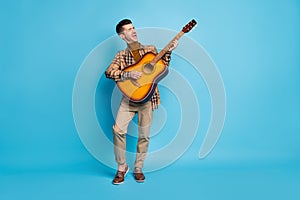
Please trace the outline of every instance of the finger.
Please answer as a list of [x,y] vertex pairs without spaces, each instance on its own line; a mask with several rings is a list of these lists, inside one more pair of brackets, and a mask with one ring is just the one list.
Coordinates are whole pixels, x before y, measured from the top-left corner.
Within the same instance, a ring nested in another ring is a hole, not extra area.
[[132,78],[135,79],[139,79],[141,77],[142,73],[137,71],[133,71],[132,74]]
[[142,75],[142,72],[137,71],[137,75],[140,76]]
[[137,74],[136,77],[136,78],[140,78],[141,76],[141,74]]

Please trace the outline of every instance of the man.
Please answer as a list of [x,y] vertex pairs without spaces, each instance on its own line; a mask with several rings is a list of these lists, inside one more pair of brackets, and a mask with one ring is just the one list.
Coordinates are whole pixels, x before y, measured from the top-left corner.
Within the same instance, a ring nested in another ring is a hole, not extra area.
[[[144,182],[145,178],[142,169],[148,148],[149,143],[150,127],[152,120],[152,111],[157,108],[160,103],[160,98],[158,89],[156,89],[149,101],[144,103],[134,103],[124,97],[122,98],[113,129],[114,137],[114,149],[116,162],[118,163],[118,170],[113,180],[113,184],[120,184],[124,182],[124,178],[130,169],[126,163],[126,136],[128,125],[136,113],[138,114],[138,140],[134,172],[134,177],[137,182]],[[127,49],[118,52],[115,56],[112,62],[105,73],[107,78],[113,79],[115,82],[127,80],[127,79],[138,80],[142,75],[142,73],[138,71],[132,71],[128,72],[122,71],[127,67],[139,61],[144,54],[148,52],[157,53],[156,48],[152,45],[145,46],[139,43],[137,33],[130,19],[123,19],[116,25],[116,31],[120,38],[124,40],[127,44]],[[171,51],[177,47],[177,41],[174,41],[172,45],[170,45],[169,51],[161,58],[166,65],[169,65]]]

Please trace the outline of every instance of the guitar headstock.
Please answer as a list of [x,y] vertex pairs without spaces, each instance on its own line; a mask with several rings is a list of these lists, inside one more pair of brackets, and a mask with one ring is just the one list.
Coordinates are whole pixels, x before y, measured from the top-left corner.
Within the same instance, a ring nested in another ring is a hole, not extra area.
[[192,20],[182,28],[182,30],[184,33],[188,33],[197,23],[194,19]]

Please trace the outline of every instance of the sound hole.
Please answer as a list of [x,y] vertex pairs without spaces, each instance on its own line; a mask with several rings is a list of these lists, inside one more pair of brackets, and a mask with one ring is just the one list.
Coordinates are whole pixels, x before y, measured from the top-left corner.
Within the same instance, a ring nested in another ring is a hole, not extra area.
[[151,74],[153,72],[154,68],[154,66],[149,63],[147,65],[146,63],[143,67],[143,72],[146,74]]

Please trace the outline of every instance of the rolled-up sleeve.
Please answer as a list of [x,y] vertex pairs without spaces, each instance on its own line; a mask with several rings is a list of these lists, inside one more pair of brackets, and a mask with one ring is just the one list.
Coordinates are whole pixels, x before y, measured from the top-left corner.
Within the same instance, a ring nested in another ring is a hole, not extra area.
[[162,59],[167,66],[169,66],[171,59],[171,51],[167,51],[162,57]]
[[114,58],[112,62],[109,66],[105,72],[106,77],[110,79],[113,79],[115,81],[120,81],[122,80],[122,76],[124,72],[122,71],[121,66],[121,55],[119,51]]

